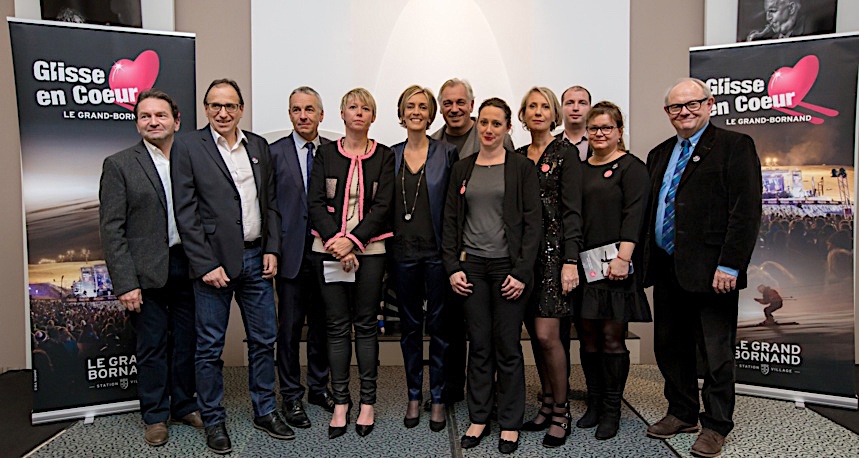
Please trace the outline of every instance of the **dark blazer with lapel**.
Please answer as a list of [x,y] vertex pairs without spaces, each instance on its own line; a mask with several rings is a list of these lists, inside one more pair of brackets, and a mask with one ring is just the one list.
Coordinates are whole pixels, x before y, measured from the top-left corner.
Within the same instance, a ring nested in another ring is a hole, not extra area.
[[[209,125],[201,129],[175,138],[171,156],[171,173],[176,220],[182,243],[189,260],[192,278],[199,278],[219,266],[223,266],[229,279],[237,277],[242,269],[243,253],[244,248],[241,204],[239,195],[228,169],[219,152]],[[281,216],[277,209],[274,171],[268,144],[263,138],[250,132],[244,131],[247,140],[245,147],[250,160],[256,184],[261,216],[261,234],[263,253],[280,255]]]
[[[747,135],[725,130],[709,124],[696,146],[681,178],[675,199],[675,248],[673,257],[678,281],[683,289],[693,292],[712,292],[712,280],[718,265],[739,270],[737,289],[747,287],[746,270],[755,246],[761,219],[762,190],[761,167],[752,138]],[[653,277],[660,274],[654,250],[662,250],[656,245],[654,228],[660,188],[677,138],[675,135],[654,148],[648,155],[647,165],[651,180],[651,191],[643,237],[646,287],[653,284]]]
[[167,202],[162,182],[148,151],[142,141],[136,145],[104,159],[99,191],[99,202],[100,232],[104,255],[113,284],[114,294],[120,295],[138,288],[147,289],[164,287],[168,277],[169,245],[167,229]]
[[[449,180],[450,169],[453,163],[457,161],[458,154],[455,146],[446,142],[430,138],[427,154],[425,169],[425,174],[431,215],[437,247],[441,251],[442,225],[442,218]],[[395,145],[391,148],[395,158],[395,172],[398,177],[402,166],[406,141]],[[403,215],[391,215],[396,218]]]
[[[307,201],[307,194],[304,186],[305,178],[302,173],[295,145],[294,132],[289,135],[271,144],[270,149],[275,172],[275,178],[277,189],[277,206],[282,218],[281,231],[281,256],[278,268],[278,277],[293,279],[297,276],[302,261],[308,222]],[[331,140],[320,136],[320,146],[331,143]]]
[[[504,230],[512,265],[511,275],[528,286],[532,286],[534,267],[542,241],[542,205],[540,197],[539,178],[533,163],[528,159],[510,150],[505,150],[503,214]],[[456,162],[452,168],[444,212],[442,260],[449,275],[461,270],[460,263],[460,254],[463,249],[463,234],[467,209],[467,203],[464,193],[472,174],[478,155],[474,154]]]

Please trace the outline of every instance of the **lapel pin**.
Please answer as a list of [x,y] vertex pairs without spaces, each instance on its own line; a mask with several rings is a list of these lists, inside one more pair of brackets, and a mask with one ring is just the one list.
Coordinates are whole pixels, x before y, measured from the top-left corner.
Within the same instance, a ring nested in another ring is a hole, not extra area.
[[611,177],[613,173],[612,170],[606,170],[604,173],[604,177],[606,178],[610,178]]
[[258,158],[256,157],[252,157],[251,160],[253,163],[254,164],[258,164],[259,162]]
[[545,173],[549,172],[550,168],[550,166],[548,163],[544,163],[543,165],[542,163],[541,170],[544,174]]
[[612,170],[617,169],[618,165],[616,162],[615,164],[613,164],[611,168]]
[[700,156],[696,156],[698,155],[692,157],[692,161],[696,163],[700,161]]

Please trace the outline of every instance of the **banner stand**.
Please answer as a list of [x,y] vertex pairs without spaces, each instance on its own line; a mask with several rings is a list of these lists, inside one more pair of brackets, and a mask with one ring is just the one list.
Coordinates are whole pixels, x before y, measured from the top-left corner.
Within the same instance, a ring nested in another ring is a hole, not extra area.
[[113,403],[101,404],[90,406],[41,412],[33,412],[31,416],[31,423],[35,425],[71,419],[78,419],[83,418],[89,420],[96,416],[118,414],[139,410],[139,401],[125,401]]

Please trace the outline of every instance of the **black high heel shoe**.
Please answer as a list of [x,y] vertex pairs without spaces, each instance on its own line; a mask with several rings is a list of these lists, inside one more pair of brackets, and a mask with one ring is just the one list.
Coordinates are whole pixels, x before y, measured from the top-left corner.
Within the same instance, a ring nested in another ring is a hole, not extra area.
[[[356,418],[356,423],[355,428],[356,432],[359,436],[364,437],[368,435],[373,431],[374,427],[374,423],[367,425],[358,424]],[[358,416],[360,416],[361,409],[364,404],[359,404],[359,409]]]
[[[541,405],[541,409],[537,413],[535,417],[522,425],[522,431],[541,431],[547,429],[550,423],[549,418],[552,414],[552,410],[553,402],[546,402],[546,400],[553,400],[552,396],[544,397]],[[540,419],[542,418],[542,422],[538,423],[534,421]],[[544,412],[543,409],[549,409],[549,412]]]
[[343,435],[346,433],[348,425],[350,421],[350,417],[352,404],[351,400],[347,405],[347,409],[345,419],[345,424],[342,426],[328,426],[328,439],[334,439]]
[[439,432],[445,429],[446,427],[446,418],[443,417],[441,421],[436,421],[432,420],[432,416],[429,423],[430,429],[433,432]]
[[[563,436],[553,436],[547,432],[544,436],[542,443],[543,447],[552,448],[563,446],[566,442],[567,437],[571,434],[570,425],[569,403],[567,402],[560,404],[555,404],[552,415],[551,425],[557,426],[563,429]],[[562,409],[560,413],[557,410]],[[562,421],[556,421],[560,418]]]
[[[414,428],[419,424],[420,420],[420,399],[415,401],[409,401],[409,405],[412,402],[418,402],[418,415],[414,417],[409,417],[406,415],[403,419],[403,423],[406,428]],[[407,415],[408,413],[408,407],[407,409]]]
[[[515,452],[518,448],[520,435],[518,433],[515,441],[510,441],[499,437],[498,451],[503,454],[510,454]],[[502,434],[503,432],[506,430],[502,430]]]

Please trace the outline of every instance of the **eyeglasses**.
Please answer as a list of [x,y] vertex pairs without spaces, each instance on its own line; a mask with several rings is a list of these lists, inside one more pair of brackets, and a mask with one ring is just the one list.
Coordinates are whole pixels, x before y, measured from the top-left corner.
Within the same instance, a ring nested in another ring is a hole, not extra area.
[[214,103],[205,103],[205,105],[209,111],[216,114],[220,112],[222,108],[226,110],[227,113],[234,113],[238,111],[240,104],[230,103],[226,104]]
[[595,135],[599,132],[602,132],[603,135],[610,135],[613,130],[618,127],[614,126],[588,126],[586,129],[590,135]]
[[691,112],[696,111],[701,108],[703,102],[707,101],[710,97],[706,97],[699,100],[694,100],[684,103],[673,104],[665,106],[664,108],[667,113],[675,115],[680,113],[684,107]]

